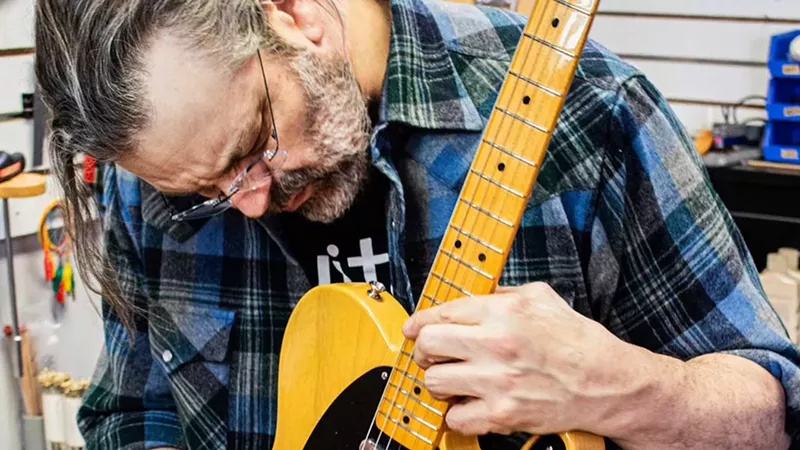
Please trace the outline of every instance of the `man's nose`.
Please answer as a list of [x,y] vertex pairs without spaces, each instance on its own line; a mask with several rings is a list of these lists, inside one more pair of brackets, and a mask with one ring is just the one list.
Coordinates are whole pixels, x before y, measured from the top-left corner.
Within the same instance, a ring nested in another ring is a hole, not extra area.
[[[247,217],[256,218],[263,216],[268,209],[270,200],[269,195],[270,183],[253,190],[243,190],[238,192],[230,198],[234,207]],[[229,185],[225,185],[226,191]]]

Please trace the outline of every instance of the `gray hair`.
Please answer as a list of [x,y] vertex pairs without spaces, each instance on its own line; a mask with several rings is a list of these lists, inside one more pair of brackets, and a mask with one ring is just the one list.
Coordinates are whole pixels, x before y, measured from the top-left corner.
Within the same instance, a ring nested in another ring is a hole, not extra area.
[[282,51],[282,42],[267,25],[263,7],[258,0],[38,0],[36,10],[36,76],[42,99],[49,109],[51,134],[48,144],[50,163],[63,191],[67,214],[67,229],[75,243],[78,268],[88,287],[102,296],[129,329],[132,325],[132,314],[136,308],[131,299],[123,298],[114,266],[119,256],[103,249],[101,232],[92,219],[92,199],[90,188],[82,182],[76,156],[84,154],[103,162],[114,162],[124,153],[135,149],[135,136],[148,124],[149,106],[145,104],[143,57],[157,33],[167,30],[191,48],[233,70],[260,47],[271,53]]

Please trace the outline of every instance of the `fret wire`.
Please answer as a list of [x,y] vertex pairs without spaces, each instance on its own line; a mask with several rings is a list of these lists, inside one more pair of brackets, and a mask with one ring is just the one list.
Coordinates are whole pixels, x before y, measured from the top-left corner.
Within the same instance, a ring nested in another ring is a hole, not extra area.
[[[403,412],[409,417],[424,425],[433,431],[438,433],[439,428],[423,419],[417,416],[412,412],[408,410],[402,405],[396,404],[398,403],[390,403],[390,408],[393,407],[399,409]],[[383,414],[386,415],[386,413]]]
[[492,281],[494,281],[494,279],[491,275],[480,269],[470,264],[455,256],[451,253],[445,250],[441,250],[441,252],[451,259],[462,265]]
[[423,385],[424,387],[424,383],[416,378],[416,377],[410,374],[406,371],[402,371],[404,372],[401,372],[405,377],[411,380],[416,384],[422,387]]
[[489,140],[484,139],[483,142],[500,151],[528,165],[532,167],[536,167],[536,163],[530,160],[509,150],[502,146],[493,142],[487,141]]
[[433,442],[403,424],[399,421],[389,416],[382,411],[377,411],[387,419],[414,436],[422,440],[429,445],[433,445]]
[[405,356],[409,358],[413,358],[413,355],[404,351],[405,350],[401,350],[400,353]]
[[574,5],[564,0],[554,0],[558,3],[568,8],[572,9],[581,13],[590,17],[592,13],[576,5]]
[[526,199],[526,196],[512,188],[508,187],[488,176],[471,168],[471,172],[477,176],[502,189],[509,193],[510,193],[522,199]]
[[573,59],[577,58],[576,55],[562,48],[557,46],[554,44],[544,40],[534,35],[528,33],[524,33],[524,36],[552,49],[560,53]]
[[557,97],[561,97],[564,95],[557,91],[520,74],[512,71],[508,71],[511,75],[551,95]]
[[[443,412],[424,402],[419,399],[415,396],[411,395],[411,393],[400,387],[390,382],[386,383],[391,387],[397,390],[408,398],[414,401],[427,409],[435,414],[440,415],[438,416],[442,416],[445,414]],[[383,399],[388,401],[386,398]]]
[[498,248],[487,242],[486,242],[479,238],[471,234],[466,232],[459,228],[454,225],[450,225],[450,227],[459,233],[476,242],[488,248],[498,254],[503,256],[503,252]]
[[514,224],[484,209],[479,206],[472,203],[464,199],[458,199],[464,203],[476,210],[493,219],[511,228],[514,228]]
[[507,110],[499,107],[495,107],[495,109],[531,127],[544,133],[550,133],[547,129],[539,125],[532,122],[525,118]]
[[445,278],[441,275],[431,272],[431,275],[437,278],[443,282],[444,283],[448,285],[465,295],[471,297],[473,296],[473,294],[457,285],[453,282],[452,281]]
[[426,294],[422,294],[422,297],[428,300],[434,304],[434,305],[438,306],[442,304],[443,303]]

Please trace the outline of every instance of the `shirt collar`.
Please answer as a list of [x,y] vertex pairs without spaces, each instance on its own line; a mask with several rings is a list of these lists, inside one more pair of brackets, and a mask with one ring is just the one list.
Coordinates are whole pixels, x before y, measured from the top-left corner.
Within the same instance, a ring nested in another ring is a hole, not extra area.
[[447,46],[448,42],[458,39],[449,27],[440,26],[441,20],[446,20],[447,13],[433,2],[426,2],[422,0],[391,0],[392,19],[389,56],[381,101],[381,119],[385,122],[397,122],[420,128],[433,129],[448,129],[478,131],[483,129],[484,123],[478,109],[471,99],[451,58]]
[[147,182],[141,181],[139,185],[141,196],[142,218],[151,225],[163,231],[178,242],[186,241],[208,222],[208,218],[182,222],[172,221],[173,213],[184,209],[205,199],[198,195],[194,195],[183,198],[175,197],[166,197]]

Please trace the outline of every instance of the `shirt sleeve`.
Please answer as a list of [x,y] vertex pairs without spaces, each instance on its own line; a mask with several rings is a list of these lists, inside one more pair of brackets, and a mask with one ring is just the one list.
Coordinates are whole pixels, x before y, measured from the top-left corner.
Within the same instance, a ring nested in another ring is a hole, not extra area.
[[104,333],[104,345],[91,383],[78,414],[79,427],[85,439],[87,450],[150,449],[160,447],[185,448],[182,431],[165,372],[153,361],[148,330],[147,299],[141,285],[142,275],[141,267],[130,233],[120,213],[119,195],[113,187],[115,183],[113,169],[105,172],[105,218],[104,243],[120,282],[123,298],[135,306],[131,334],[107,303],[103,301]]
[[606,164],[591,231],[591,248],[588,269],[589,291],[602,322],[615,334],[636,345],[685,360],[704,354],[730,352],[753,361],[779,379],[785,391],[787,410],[787,429],[796,444],[800,442],[800,354],[764,294],[756,268],[735,223],[710,184],[704,165],[693,144],[665,100],[644,76],[638,75],[627,80],[616,95],[610,122]]

